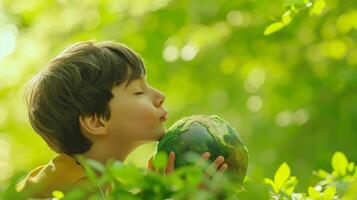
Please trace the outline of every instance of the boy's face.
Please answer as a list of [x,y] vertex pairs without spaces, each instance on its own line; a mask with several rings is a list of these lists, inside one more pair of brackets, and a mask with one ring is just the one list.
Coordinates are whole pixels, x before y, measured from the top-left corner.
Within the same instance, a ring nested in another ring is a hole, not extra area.
[[124,142],[141,144],[141,143],[149,141],[156,141],[164,134],[165,130],[163,123],[167,120],[167,112],[162,106],[166,96],[158,90],[150,86],[147,82],[146,77],[142,77],[142,78],[131,81],[127,88],[125,82],[111,90],[114,96],[109,103],[109,107],[111,114],[111,118],[107,121],[108,127],[107,131],[111,137],[117,141]]

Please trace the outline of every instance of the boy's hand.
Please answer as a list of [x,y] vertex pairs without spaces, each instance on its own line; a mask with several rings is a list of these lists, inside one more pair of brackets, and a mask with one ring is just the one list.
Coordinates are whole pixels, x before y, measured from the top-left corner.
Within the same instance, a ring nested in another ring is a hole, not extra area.
[[[205,172],[208,177],[212,177],[215,173],[215,172],[219,171],[219,172],[223,173],[228,169],[228,165],[225,163],[223,162],[225,161],[223,156],[218,156],[210,165],[206,170],[206,172]],[[167,165],[164,170],[165,174],[168,174],[174,171],[175,171],[175,164],[174,166],[175,158],[175,154],[174,152],[170,152]],[[202,154],[201,161],[200,159],[196,165],[204,164],[203,163],[203,162],[207,162],[210,156],[210,152],[206,152]],[[152,155],[148,162],[147,167],[148,169],[152,171],[156,171],[152,163],[153,157]]]
[[[223,156],[218,156],[209,166],[206,170],[206,172],[205,172],[208,177],[212,177],[217,171],[223,173],[228,169],[228,165],[224,162],[225,160]],[[201,165],[204,163],[202,162],[207,162],[210,156],[210,154],[209,152],[205,152],[204,154],[203,152],[201,159],[196,165]]]
[[[175,153],[171,151],[169,155],[168,162],[164,170],[164,173],[167,174],[171,173],[171,172],[175,171],[175,164],[174,166],[175,158]],[[147,169],[149,169],[151,171],[156,171],[156,170],[152,162],[153,158],[153,156],[151,156],[147,164]]]
[[[212,179],[216,176],[215,175],[223,174],[228,168],[228,164],[227,164],[224,162],[225,160],[223,156],[218,156],[208,167],[205,172],[205,174],[208,179]],[[197,163],[197,165],[201,165],[206,164],[203,162],[207,162],[210,156],[210,154],[209,152],[205,152],[202,156],[201,160]],[[205,182],[204,181],[200,183],[198,187],[201,189],[205,190],[209,190],[209,188]],[[218,172],[218,174],[215,173]]]

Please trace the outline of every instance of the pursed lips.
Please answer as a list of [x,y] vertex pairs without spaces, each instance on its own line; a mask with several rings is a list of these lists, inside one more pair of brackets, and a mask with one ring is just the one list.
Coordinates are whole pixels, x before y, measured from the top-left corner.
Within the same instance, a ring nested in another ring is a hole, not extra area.
[[167,120],[168,118],[168,114],[166,111],[163,116],[160,117],[160,120],[163,122]]

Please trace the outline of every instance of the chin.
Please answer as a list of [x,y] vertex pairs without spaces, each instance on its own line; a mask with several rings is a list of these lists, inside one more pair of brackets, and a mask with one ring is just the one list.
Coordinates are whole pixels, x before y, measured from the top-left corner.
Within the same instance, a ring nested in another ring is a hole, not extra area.
[[166,127],[162,126],[160,127],[159,127],[155,129],[149,133],[145,134],[150,138],[147,138],[151,141],[159,141],[161,138],[166,132],[165,128]]
[[155,141],[159,141],[164,134],[165,134],[165,130],[164,130],[160,131],[160,132],[155,139]]

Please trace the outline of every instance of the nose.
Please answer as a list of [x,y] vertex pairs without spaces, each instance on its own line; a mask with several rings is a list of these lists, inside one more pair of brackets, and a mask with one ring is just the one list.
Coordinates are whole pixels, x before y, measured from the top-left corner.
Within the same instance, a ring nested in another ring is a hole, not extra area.
[[154,105],[157,107],[161,107],[164,102],[166,97],[165,94],[158,90],[156,90],[157,95],[156,96],[155,100],[154,101]]

